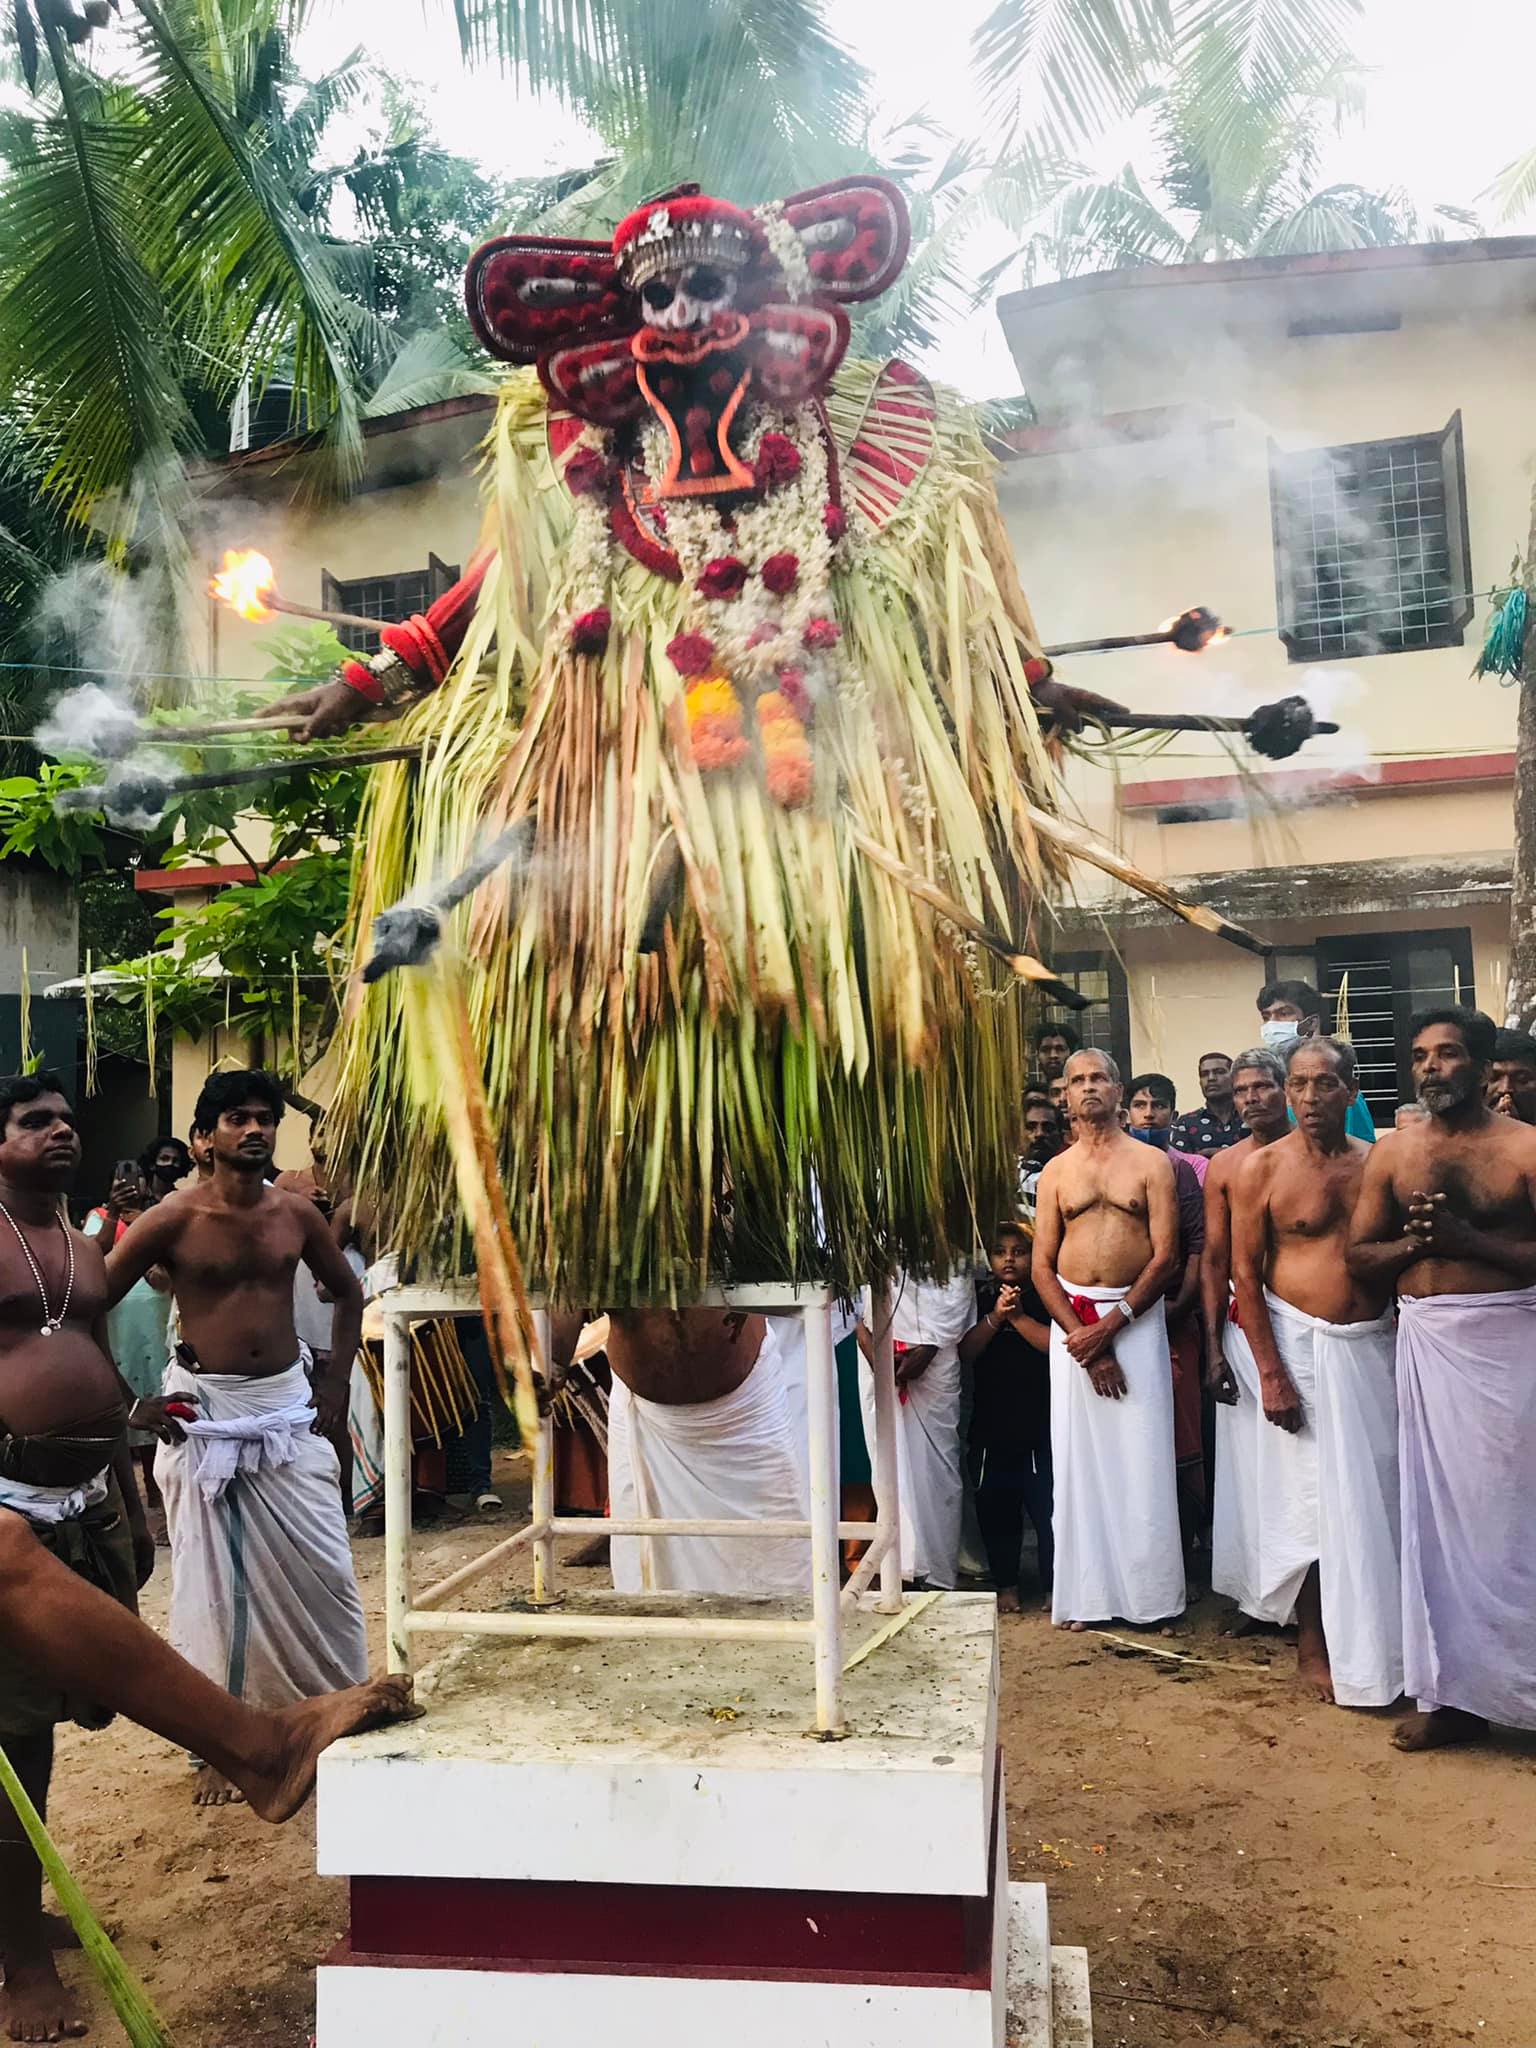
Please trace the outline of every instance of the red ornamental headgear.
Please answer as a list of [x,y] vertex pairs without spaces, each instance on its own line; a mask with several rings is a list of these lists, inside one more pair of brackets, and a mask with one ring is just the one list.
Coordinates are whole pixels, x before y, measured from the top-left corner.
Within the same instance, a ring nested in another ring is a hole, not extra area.
[[[482,246],[469,263],[465,292],[471,324],[489,352],[515,363],[536,363],[551,398],[583,420],[609,427],[642,414],[648,401],[636,369],[647,353],[694,361],[703,353],[678,342],[664,349],[657,336],[713,330],[714,353],[736,350],[732,364],[715,363],[711,373],[718,387],[726,368],[742,367],[763,395],[782,405],[800,401],[822,389],[842,358],[849,332],[842,306],[876,296],[889,287],[905,264],[910,234],[906,203],[893,184],[872,177],[841,180],[789,198],[779,210],[785,227],[770,232],[768,219],[684,187],[647,203],[622,222],[611,244],[526,236],[504,236]],[[701,319],[685,327],[646,303],[646,290],[667,283],[685,290],[691,281],[718,284],[718,291],[691,292]],[[789,276],[776,250],[794,258]],[[711,488],[741,487],[736,477]]]

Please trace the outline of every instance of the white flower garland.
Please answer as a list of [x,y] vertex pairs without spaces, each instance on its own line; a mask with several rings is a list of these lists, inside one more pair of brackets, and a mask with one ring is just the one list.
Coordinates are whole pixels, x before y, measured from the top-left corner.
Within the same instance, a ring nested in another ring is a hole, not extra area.
[[782,203],[776,201],[754,208],[754,216],[762,224],[772,257],[782,273],[789,299],[795,302],[811,297],[813,282],[805,248],[797,231],[787,220]]

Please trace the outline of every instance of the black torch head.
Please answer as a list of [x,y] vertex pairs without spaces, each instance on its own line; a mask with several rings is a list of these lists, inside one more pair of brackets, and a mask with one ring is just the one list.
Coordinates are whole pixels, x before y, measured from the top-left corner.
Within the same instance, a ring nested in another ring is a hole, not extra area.
[[442,937],[442,919],[437,909],[429,905],[399,904],[376,916],[373,925],[373,951],[362,971],[362,980],[369,985],[397,968],[420,965],[430,958]]
[[1201,652],[1221,630],[1221,620],[1205,606],[1194,606],[1185,611],[1174,621],[1169,636],[1174,646],[1185,652]]
[[1247,736],[1254,751],[1267,759],[1278,760],[1294,755],[1319,728],[1312,706],[1301,695],[1290,695],[1275,702],[1258,707],[1247,721]]

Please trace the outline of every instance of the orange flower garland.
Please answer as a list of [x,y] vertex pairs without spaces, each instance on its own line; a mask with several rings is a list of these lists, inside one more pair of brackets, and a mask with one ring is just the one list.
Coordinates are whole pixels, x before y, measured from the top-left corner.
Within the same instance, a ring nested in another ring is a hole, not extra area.
[[693,684],[687,692],[686,703],[691,744],[696,765],[702,772],[732,767],[741,761],[748,752],[741,701],[729,679],[718,673]]
[[773,799],[787,809],[798,808],[809,800],[813,779],[812,755],[805,729],[789,700],[777,690],[760,695],[756,707],[763,751],[766,784]]

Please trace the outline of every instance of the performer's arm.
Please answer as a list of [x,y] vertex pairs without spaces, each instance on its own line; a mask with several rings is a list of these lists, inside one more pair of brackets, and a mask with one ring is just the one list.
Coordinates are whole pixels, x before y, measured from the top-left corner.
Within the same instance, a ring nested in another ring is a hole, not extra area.
[[1405,1230],[1394,1189],[1393,1172],[1396,1143],[1390,1134],[1371,1148],[1351,1224],[1345,1262],[1354,1277],[1375,1290],[1391,1289],[1404,1268],[1427,1255],[1425,1229],[1416,1229],[1410,1217]]
[[147,1275],[152,1267],[168,1265],[170,1250],[176,1234],[176,1207],[174,1199],[146,1211],[121,1235],[106,1257],[107,1308],[116,1307],[136,1283]]
[[303,741],[336,736],[363,718],[396,716],[414,700],[441,685],[461,645],[477,605],[481,585],[495,553],[487,548],[473,558],[464,576],[422,613],[402,622],[380,625],[381,650],[368,661],[348,660],[332,682],[287,696],[271,707],[272,713],[291,716],[295,736]]
[[1253,1354],[1260,1381],[1266,1419],[1288,1433],[1299,1431],[1304,1419],[1299,1394],[1276,1346],[1264,1288],[1269,1250],[1268,1172],[1263,1153],[1248,1160],[1233,1189],[1232,1214],[1233,1274],[1241,1326]]

